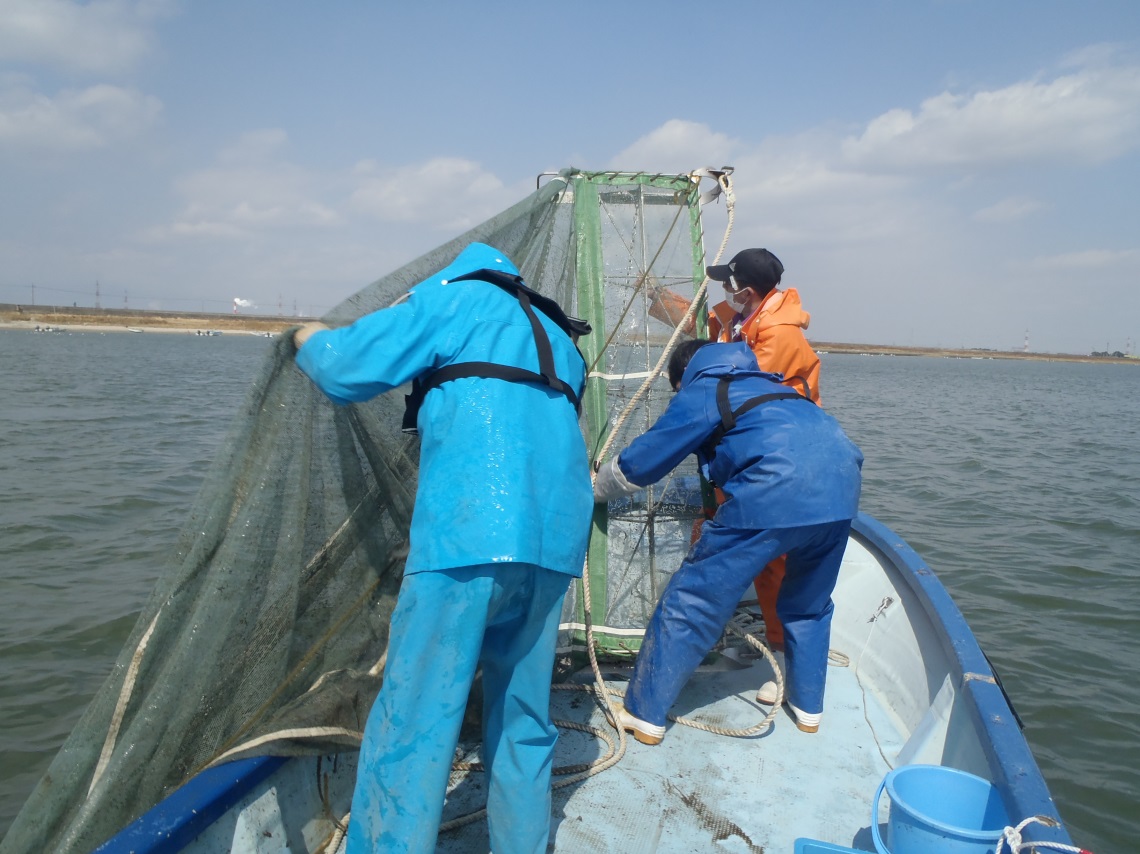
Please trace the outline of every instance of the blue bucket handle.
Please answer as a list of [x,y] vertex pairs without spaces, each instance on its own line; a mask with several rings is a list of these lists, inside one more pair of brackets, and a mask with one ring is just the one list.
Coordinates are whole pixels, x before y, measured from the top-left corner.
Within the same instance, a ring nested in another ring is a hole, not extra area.
[[871,831],[873,840],[877,851],[881,854],[892,854],[883,841],[879,830],[878,813],[878,809],[882,793],[886,785],[887,779],[890,775],[889,774],[883,778],[878,788],[872,803],[871,816]]

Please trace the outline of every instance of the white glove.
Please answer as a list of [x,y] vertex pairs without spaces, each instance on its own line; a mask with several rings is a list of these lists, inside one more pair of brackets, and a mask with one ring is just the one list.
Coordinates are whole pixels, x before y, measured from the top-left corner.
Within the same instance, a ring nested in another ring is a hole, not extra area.
[[643,487],[632,483],[624,476],[618,464],[618,456],[614,456],[600,466],[594,484],[594,495],[596,503],[605,503],[615,498],[635,492]]

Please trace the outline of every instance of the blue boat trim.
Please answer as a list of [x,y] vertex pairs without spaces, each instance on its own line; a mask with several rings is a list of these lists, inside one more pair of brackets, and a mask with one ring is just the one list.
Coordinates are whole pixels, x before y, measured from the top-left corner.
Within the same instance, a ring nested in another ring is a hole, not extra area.
[[284,764],[289,757],[261,756],[236,760],[201,772],[153,808],[96,849],[92,854],[159,854],[179,851],[223,815],[244,796]]
[[1018,821],[1038,814],[1056,822],[1057,828],[1032,823],[1022,833],[1024,840],[1073,844],[1064,828],[1054,801],[1019,726],[1018,720],[964,617],[938,578],[917,553],[895,532],[868,514],[860,513],[851,529],[877,549],[898,568],[932,620],[946,628],[947,651],[959,662],[961,680],[958,688],[977,727],[984,735],[981,741],[989,765],[992,781],[1001,791],[1007,811]]

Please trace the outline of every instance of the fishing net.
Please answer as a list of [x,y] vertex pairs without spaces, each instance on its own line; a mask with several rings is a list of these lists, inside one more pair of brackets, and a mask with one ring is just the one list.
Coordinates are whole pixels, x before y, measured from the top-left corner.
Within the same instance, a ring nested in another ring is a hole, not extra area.
[[[333,406],[296,367],[289,333],[277,338],[199,492],[172,556],[111,672],[0,844],[2,854],[90,851],[206,767],[242,756],[332,752],[358,748],[365,720],[381,682],[390,618],[401,580],[416,484],[418,439],[402,432],[403,394],[394,393],[347,407]],[[335,327],[389,305],[416,283],[448,265],[469,242],[481,241],[499,248],[516,263],[529,285],[591,323],[595,332],[580,341],[590,372],[581,420],[591,453],[622,446],[656,419],[671,394],[664,378],[654,378],[654,369],[704,274],[701,181],[712,179],[704,202],[729,186],[727,172],[655,175],[564,170],[510,209],[358,292],[323,318]],[[595,512],[588,560],[595,639],[601,654],[620,658],[635,653],[661,586],[687,551],[699,488],[694,471],[680,470],[665,483]],[[585,647],[586,604],[580,583],[574,584],[564,607],[559,649],[569,658]]]

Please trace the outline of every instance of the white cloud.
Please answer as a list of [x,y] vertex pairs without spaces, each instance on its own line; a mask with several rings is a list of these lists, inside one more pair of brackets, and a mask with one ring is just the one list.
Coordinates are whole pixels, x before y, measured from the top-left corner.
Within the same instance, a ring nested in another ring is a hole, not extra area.
[[1102,269],[1133,265],[1140,257],[1140,250],[1115,250],[1091,249],[1080,251],[1039,257],[1032,260],[1028,266],[1037,270],[1079,270]]
[[1046,205],[1040,201],[1029,197],[1010,197],[975,212],[972,217],[977,221],[985,223],[991,223],[1010,222],[1026,218],[1032,214],[1044,209]]
[[152,124],[162,110],[162,104],[158,99],[132,89],[103,84],[81,89],[62,90],[53,97],[34,91],[23,78],[9,76],[0,82],[0,146],[29,149],[67,151],[97,148],[134,137]]
[[283,159],[280,154],[289,139],[281,129],[266,129],[247,133],[218,155],[218,165],[191,173],[176,183],[176,192],[186,200],[181,212],[172,224],[149,230],[146,236],[150,239],[193,237],[238,238],[262,231],[301,227],[326,227],[338,223],[341,217],[334,209],[317,198],[322,184],[321,178]]
[[227,166],[259,165],[276,157],[288,144],[288,135],[285,130],[278,128],[266,128],[243,133],[234,143],[219,152],[218,161]]
[[1031,160],[1069,159],[1084,162],[1101,162],[1135,148],[1140,141],[1140,67],[1096,68],[1088,68],[1052,79],[1020,82],[1001,89],[964,94],[945,92],[924,101],[917,113],[905,108],[892,109],[869,122],[862,134],[843,140],[842,155],[850,165],[873,169],[904,170],[944,167],[986,168]]
[[424,223],[441,230],[456,230],[472,227],[521,198],[514,189],[507,190],[499,178],[474,161],[456,157],[434,158],[423,163],[391,168],[385,168],[371,161],[360,162],[354,171],[357,185],[349,200],[349,209],[389,222]]
[[0,61],[29,63],[99,73],[116,73],[131,68],[152,49],[154,19],[170,10],[171,4],[162,0],[93,0],[86,4],[69,0],[0,0]]
[[739,145],[724,134],[715,132],[706,124],[678,119],[671,119],[638,140],[615,156],[610,163],[610,169],[638,169],[673,174],[682,174],[701,167],[732,165],[732,155]]

